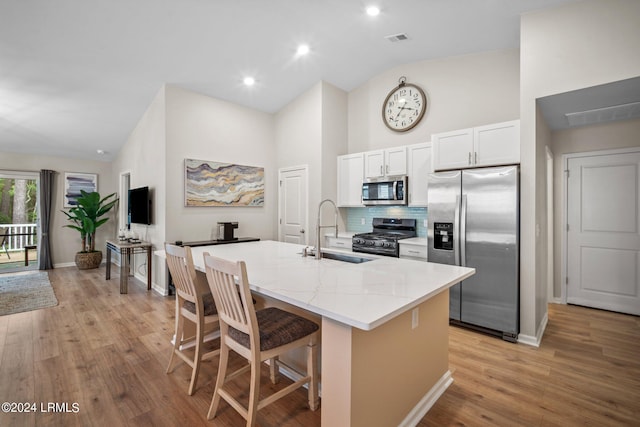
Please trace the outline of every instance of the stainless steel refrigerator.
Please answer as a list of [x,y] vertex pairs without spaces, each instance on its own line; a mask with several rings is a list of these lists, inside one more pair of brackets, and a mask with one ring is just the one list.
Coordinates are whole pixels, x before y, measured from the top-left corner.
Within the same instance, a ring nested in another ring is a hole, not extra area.
[[496,334],[509,341],[516,341],[519,330],[519,167],[507,166],[440,172],[429,175],[428,190],[428,260],[432,262],[472,267],[476,269],[476,274],[454,286],[450,291],[450,322]]

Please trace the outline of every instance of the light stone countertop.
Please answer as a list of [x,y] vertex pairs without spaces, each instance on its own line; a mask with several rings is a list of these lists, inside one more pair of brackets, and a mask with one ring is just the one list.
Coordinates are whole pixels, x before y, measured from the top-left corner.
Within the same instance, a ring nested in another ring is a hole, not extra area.
[[[344,324],[364,330],[370,330],[411,309],[462,280],[474,274],[476,269],[463,267],[363,254],[357,255],[374,260],[359,264],[327,259],[317,260],[312,257],[301,257],[303,245],[272,241],[260,241],[235,244],[197,247],[191,248],[197,271],[204,271],[203,253],[208,252],[214,256],[230,260],[245,260],[251,289],[256,292],[293,305]],[[347,251],[322,249],[327,252],[353,254]],[[154,252],[160,257],[165,258],[164,250]]]

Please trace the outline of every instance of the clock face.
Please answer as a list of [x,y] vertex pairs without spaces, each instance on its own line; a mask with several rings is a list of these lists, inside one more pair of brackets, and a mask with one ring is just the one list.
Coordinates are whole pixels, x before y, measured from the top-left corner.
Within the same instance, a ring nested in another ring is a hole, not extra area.
[[385,101],[382,107],[382,114],[383,120],[389,129],[400,132],[406,131],[416,126],[422,118],[426,110],[427,102],[424,92],[418,87],[412,84],[402,84],[390,92]]

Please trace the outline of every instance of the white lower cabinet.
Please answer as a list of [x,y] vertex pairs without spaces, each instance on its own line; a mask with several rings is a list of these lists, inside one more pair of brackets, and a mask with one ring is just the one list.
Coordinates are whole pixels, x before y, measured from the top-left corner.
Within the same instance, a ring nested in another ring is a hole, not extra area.
[[352,237],[344,237],[338,236],[337,238],[334,236],[325,236],[325,247],[342,249],[351,251],[352,247]]
[[427,261],[427,248],[426,244],[424,245],[410,244],[404,243],[400,243],[400,258],[421,260],[423,261]]

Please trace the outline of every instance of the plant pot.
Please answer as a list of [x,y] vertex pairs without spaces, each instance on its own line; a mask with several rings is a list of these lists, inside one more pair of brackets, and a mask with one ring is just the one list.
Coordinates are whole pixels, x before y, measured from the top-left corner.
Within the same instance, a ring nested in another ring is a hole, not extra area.
[[102,251],[95,251],[93,252],[80,252],[76,253],[75,258],[75,263],[78,269],[84,270],[97,268],[100,266],[102,259]]

